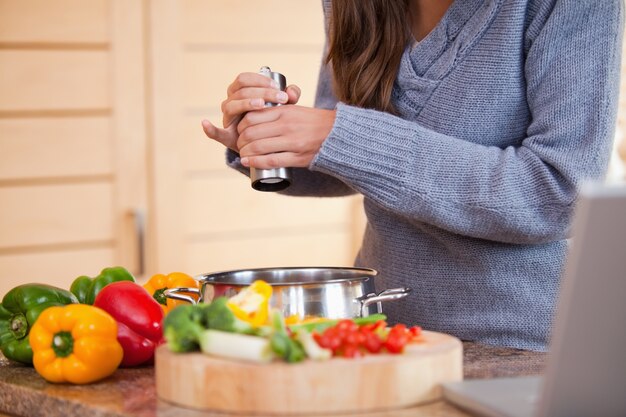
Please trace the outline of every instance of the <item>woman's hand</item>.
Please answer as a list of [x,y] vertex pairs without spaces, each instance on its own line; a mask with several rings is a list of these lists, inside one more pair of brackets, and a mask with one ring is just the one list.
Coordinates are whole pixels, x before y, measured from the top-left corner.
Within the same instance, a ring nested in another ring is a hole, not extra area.
[[227,97],[220,106],[223,113],[222,130],[207,120],[201,122],[206,135],[234,151],[238,151],[237,144],[238,135],[237,124],[246,112],[265,108],[265,103],[295,104],[300,98],[300,89],[294,85],[288,86],[285,92],[280,91],[275,81],[258,73],[240,73],[232,84],[227,88]]
[[239,137],[235,145],[239,150],[242,166],[266,169],[282,167],[308,167],[332,129],[335,119],[335,110],[325,110],[292,105],[269,108],[247,113],[238,125]]

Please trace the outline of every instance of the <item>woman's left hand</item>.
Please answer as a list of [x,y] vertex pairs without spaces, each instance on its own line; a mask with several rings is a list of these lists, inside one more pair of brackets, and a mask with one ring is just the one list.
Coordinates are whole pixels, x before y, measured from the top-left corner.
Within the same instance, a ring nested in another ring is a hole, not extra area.
[[237,143],[243,166],[263,169],[286,167],[308,167],[332,129],[335,119],[335,110],[325,110],[292,105],[268,108],[247,113],[238,126],[239,137]]

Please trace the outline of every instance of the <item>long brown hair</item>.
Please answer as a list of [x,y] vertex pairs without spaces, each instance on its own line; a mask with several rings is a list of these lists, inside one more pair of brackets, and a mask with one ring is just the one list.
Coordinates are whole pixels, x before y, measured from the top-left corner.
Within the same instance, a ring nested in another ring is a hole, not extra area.
[[325,62],[331,64],[334,77],[334,91],[338,99],[345,103],[361,107],[396,113],[391,100],[392,91],[403,51],[409,38],[408,21],[408,0],[333,0],[330,19],[329,50]]

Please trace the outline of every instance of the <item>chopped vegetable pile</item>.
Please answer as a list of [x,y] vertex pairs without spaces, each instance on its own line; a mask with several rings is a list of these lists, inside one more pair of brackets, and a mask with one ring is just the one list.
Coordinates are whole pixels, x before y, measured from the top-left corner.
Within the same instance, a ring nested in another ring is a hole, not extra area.
[[334,356],[341,356],[350,358],[361,356],[366,353],[374,354],[386,351],[393,354],[402,353],[407,343],[421,334],[421,328],[417,326],[409,328],[403,324],[399,324],[387,329],[385,320],[379,320],[373,323],[364,324],[359,326],[354,320],[346,319],[320,333],[314,332],[313,336],[318,345],[332,351]]
[[205,354],[260,363],[266,363],[277,360],[293,363],[305,360],[325,360],[335,357],[352,358],[369,354],[387,353],[396,354],[402,353],[406,344],[420,336],[421,330],[418,326],[409,328],[401,323],[388,329],[385,315],[376,314],[361,318],[334,320],[325,319],[305,321],[288,325],[280,310],[270,310],[271,287],[260,280],[230,299],[221,296],[208,304],[178,306],[168,314],[164,321],[164,333],[169,349],[175,352],[188,352],[200,350]]

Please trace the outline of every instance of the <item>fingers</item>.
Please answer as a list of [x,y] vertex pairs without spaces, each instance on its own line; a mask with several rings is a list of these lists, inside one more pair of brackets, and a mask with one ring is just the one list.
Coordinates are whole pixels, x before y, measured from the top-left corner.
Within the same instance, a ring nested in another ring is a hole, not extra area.
[[254,99],[236,100],[227,100],[223,102],[221,108],[223,115],[223,126],[227,128],[232,125],[237,123],[243,114],[255,110],[263,109],[265,106],[265,101],[261,98],[252,98]]
[[236,144],[238,138],[238,134],[235,126],[233,125],[226,129],[221,129],[214,126],[211,122],[207,120],[202,120],[202,126],[206,136],[217,141],[221,143],[225,146],[235,151],[239,151]]
[[265,155],[242,157],[241,160],[242,165],[246,167],[251,167],[261,169],[268,169],[286,167],[304,167],[308,166],[308,161],[310,158],[289,152],[284,152],[280,153],[274,153]]
[[265,107],[266,102],[285,104],[289,101],[289,97],[287,93],[273,89],[249,88],[239,90],[222,103],[221,109],[224,116],[223,121],[224,128],[228,126],[239,117],[248,112],[255,110],[259,110]]
[[267,102],[285,104],[287,103],[290,97],[287,93],[273,88],[268,88],[246,87],[238,90],[228,97],[228,100],[232,100],[253,99],[260,98]]
[[258,73],[247,72],[239,74],[233,82],[228,86],[227,91],[227,95],[229,96],[233,94],[237,91],[243,88],[250,87],[254,87],[269,88],[278,89],[279,87],[277,83],[271,79]]
[[288,93],[272,88],[248,87],[243,87],[231,93],[226,100],[222,103],[221,108],[223,115],[223,126],[227,127],[239,117],[247,112],[264,108],[267,102],[283,104],[287,104],[290,99],[297,98],[297,92],[291,91],[291,98]]
[[273,122],[277,120],[281,117],[282,108],[278,107],[273,107],[275,108],[270,108],[259,111],[251,112],[247,113],[238,124],[236,128],[241,135],[244,131],[252,126]]
[[252,143],[264,140],[270,138],[281,136],[282,130],[280,124],[276,123],[266,123],[254,126],[247,129],[240,134],[237,143],[237,148],[241,150],[243,148],[247,146]]
[[[235,94],[240,90],[249,88],[266,89],[279,89],[279,85],[272,79],[258,73],[246,72],[238,75],[234,81],[227,87],[227,95],[229,97]],[[286,92],[288,95],[288,100],[282,101],[276,101],[269,97],[265,97],[266,101],[283,103],[296,104],[301,96],[301,89],[296,85],[291,85],[287,87]]]
[[[253,141],[242,146],[238,146],[239,152],[242,157],[247,157],[263,155],[274,153],[286,152],[286,149],[290,149],[289,139],[283,136],[270,137],[272,136],[266,138]],[[294,151],[291,148],[290,151]]]

